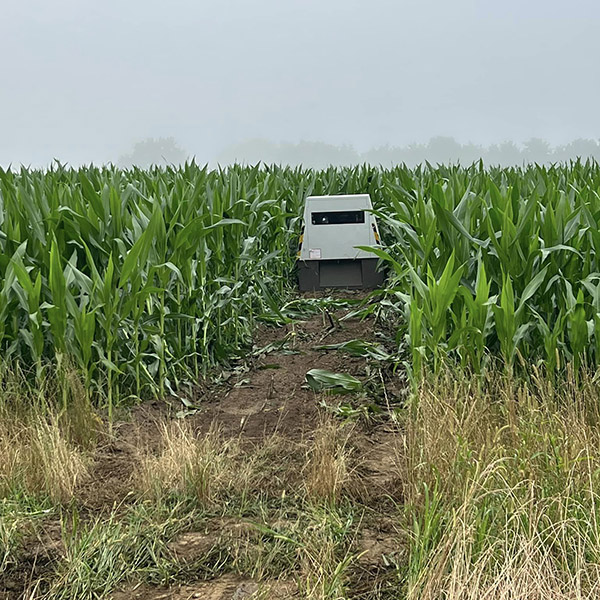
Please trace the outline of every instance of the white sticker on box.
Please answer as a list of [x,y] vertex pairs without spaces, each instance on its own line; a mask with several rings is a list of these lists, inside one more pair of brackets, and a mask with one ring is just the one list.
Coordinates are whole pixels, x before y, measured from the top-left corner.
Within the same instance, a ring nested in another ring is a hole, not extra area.
[[321,259],[321,249],[309,249],[309,259]]

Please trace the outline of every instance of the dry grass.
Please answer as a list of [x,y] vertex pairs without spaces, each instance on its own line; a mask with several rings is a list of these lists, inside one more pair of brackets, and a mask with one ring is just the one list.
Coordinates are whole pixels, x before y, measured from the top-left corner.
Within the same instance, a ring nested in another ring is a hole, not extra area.
[[29,495],[36,496],[44,495],[59,503],[64,503],[72,500],[77,484],[88,475],[87,461],[83,452],[68,439],[56,417],[45,417],[33,415],[24,420],[4,418],[0,421],[0,482],[0,496],[4,497],[13,491],[20,490]]
[[[452,372],[423,382],[403,416],[403,427],[372,438],[378,452],[370,453],[356,426],[333,419],[322,420],[308,440],[293,441],[277,434],[255,443],[214,430],[199,435],[191,420],[161,422],[158,447],[139,446],[132,481],[142,501],[131,506],[126,519],[115,513],[110,524],[102,516],[90,526],[64,527],[68,552],[56,588],[67,586],[62,598],[75,590],[108,589],[131,576],[161,581],[200,573],[210,578],[225,570],[262,582],[280,578],[296,580],[300,597],[327,600],[349,597],[465,600],[530,599],[584,600],[600,596],[600,391],[594,376],[567,377],[555,382],[534,370],[528,383],[497,373],[478,378]],[[0,412],[0,451],[8,459],[0,463],[0,483],[4,495],[18,488],[68,502],[79,479],[85,475],[85,458],[63,420],[29,414],[10,419]],[[207,550],[188,562],[179,560],[167,548],[172,535],[182,530],[208,539]],[[367,486],[399,480],[403,490],[373,505],[354,492],[358,472],[365,474]],[[0,527],[0,562],[12,568],[17,563],[19,538],[14,518],[11,527]],[[361,542],[366,520],[375,540],[393,538],[393,546],[384,542],[367,562],[360,554],[368,548]],[[157,535],[147,535],[149,525],[157,527]],[[156,444],[155,436],[147,435],[145,444]],[[393,525],[393,530],[380,526],[383,520]],[[132,559],[124,567],[123,551]],[[387,469],[393,470],[388,479],[381,476]],[[360,464],[366,460],[371,462],[360,472]],[[371,469],[375,460],[382,470]]]
[[576,383],[571,377],[556,385],[535,372],[531,383],[521,383],[497,374],[480,380],[448,375],[422,385],[408,421],[405,472],[407,508],[411,516],[411,554],[408,579],[408,598],[430,599],[529,598],[594,598],[599,593],[600,526],[597,509],[598,504],[600,432],[598,428],[599,392],[592,377]]
[[79,446],[86,449],[93,449],[104,433],[105,426],[98,414],[93,407],[80,376],[75,369],[66,369],[62,381],[67,391],[67,410],[59,416],[61,424],[69,439]]
[[[92,406],[76,371],[72,369],[65,369],[64,376],[59,379],[54,372],[49,371],[39,387],[33,388],[27,374],[14,367],[2,363],[0,370],[0,498],[16,492],[36,497],[46,496],[59,503],[65,503],[72,499],[77,486],[88,474],[89,457],[86,451],[94,448],[102,430],[102,423]],[[57,411],[58,401],[62,393],[63,384],[68,402],[66,410]]]
[[171,494],[191,495],[197,502],[204,505],[209,504],[217,494],[219,489],[231,472],[231,458],[237,451],[235,443],[225,440],[216,429],[212,429],[206,436],[198,437],[189,423],[183,420],[161,424],[161,439],[158,454],[141,448],[134,471],[134,487],[145,497],[159,500]]
[[350,450],[348,443],[351,431],[347,428],[343,428],[338,422],[331,420],[324,420],[315,431],[313,441],[308,450],[304,471],[305,477],[305,487],[309,499],[313,501],[324,501],[334,504],[339,501],[343,490],[350,478],[349,460]]
[[143,497],[159,500],[171,495],[181,494],[191,497],[201,505],[208,505],[225,496],[236,499],[238,503],[253,497],[257,499],[262,496],[283,497],[298,486],[300,468],[293,468],[301,454],[296,443],[277,434],[268,437],[257,444],[245,443],[243,439],[226,437],[216,428],[211,428],[206,435],[198,435],[189,421],[160,422],[160,442],[157,451],[141,445],[138,450],[133,476],[134,486]]

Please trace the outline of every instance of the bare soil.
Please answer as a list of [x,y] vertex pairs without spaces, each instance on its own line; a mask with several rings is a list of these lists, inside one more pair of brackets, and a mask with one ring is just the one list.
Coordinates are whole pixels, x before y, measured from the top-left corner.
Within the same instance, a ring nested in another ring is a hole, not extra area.
[[110,596],[110,600],[190,600],[194,599],[211,600],[244,600],[257,597],[260,592],[262,598],[277,600],[283,600],[297,597],[294,582],[276,581],[259,584],[250,580],[227,574],[210,581],[195,583],[191,585],[180,585],[169,588],[159,588],[145,585],[139,586],[134,586],[128,590],[117,592]]
[[322,315],[318,315],[303,323],[277,328],[261,327],[257,333],[255,346],[258,350],[286,339],[291,340],[280,350],[271,352],[252,361],[252,369],[233,378],[232,387],[207,402],[195,421],[202,430],[216,424],[229,435],[236,436],[243,432],[244,439],[257,440],[277,432],[299,441],[314,428],[319,412],[314,392],[305,385],[305,375],[310,369],[317,368],[342,373],[347,373],[359,378],[365,377],[365,361],[340,352],[316,350],[317,346],[341,343],[356,338],[373,341],[371,323],[354,320],[345,321],[332,328],[327,318]]

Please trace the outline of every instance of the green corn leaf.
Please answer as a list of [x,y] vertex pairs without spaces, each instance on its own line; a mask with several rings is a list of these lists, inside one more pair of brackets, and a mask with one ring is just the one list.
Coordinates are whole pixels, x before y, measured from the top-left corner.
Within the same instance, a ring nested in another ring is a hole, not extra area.
[[317,346],[316,350],[336,350],[344,352],[357,357],[368,358],[379,361],[388,361],[393,357],[379,344],[377,344],[358,339],[354,339],[342,343]]
[[320,392],[341,393],[341,394],[360,391],[362,387],[361,381],[350,375],[330,372],[325,370],[317,369],[313,369],[306,373],[306,382],[313,391]]

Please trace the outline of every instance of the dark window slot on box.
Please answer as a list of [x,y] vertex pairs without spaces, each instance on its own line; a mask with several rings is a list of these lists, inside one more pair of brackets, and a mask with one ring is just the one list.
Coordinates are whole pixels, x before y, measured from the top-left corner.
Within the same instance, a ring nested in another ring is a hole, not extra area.
[[365,216],[364,211],[331,211],[329,212],[315,212],[311,213],[311,221],[313,225],[327,225],[352,224],[365,223]]

